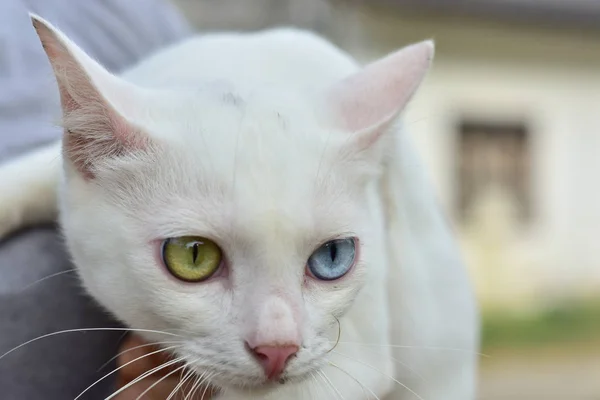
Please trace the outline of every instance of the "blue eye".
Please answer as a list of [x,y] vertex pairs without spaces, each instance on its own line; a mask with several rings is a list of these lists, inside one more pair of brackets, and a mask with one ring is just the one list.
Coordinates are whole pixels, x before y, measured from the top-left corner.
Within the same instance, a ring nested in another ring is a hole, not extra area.
[[308,268],[315,278],[328,281],[337,279],[345,275],[350,269],[353,266],[356,252],[355,247],[355,240],[352,238],[345,239],[333,240],[324,244],[315,251],[310,257],[308,261]]

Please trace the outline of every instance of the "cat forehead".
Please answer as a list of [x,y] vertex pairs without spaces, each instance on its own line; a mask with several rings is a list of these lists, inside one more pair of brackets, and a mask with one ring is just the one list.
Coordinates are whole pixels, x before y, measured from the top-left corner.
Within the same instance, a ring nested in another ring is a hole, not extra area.
[[234,85],[225,81],[209,81],[193,89],[153,90],[148,91],[147,102],[140,106],[146,109],[137,115],[145,115],[140,122],[148,122],[148,127],[152,129],[159,125],[170,125],[177,124],[199,128],[203,127],[232,132],[237,128],[253,123],[271,124],[271,127],[284,130],[291,125],[301,127],[312,124],[318,124],[320,117],[314,94],[284,87],[263,85],[258,87]]
[[[154,193],[136,195],[138,199],[151,197],[162,203],[165,197],[180,199],[180,204],[172,209],[196,209],[195,223],[211,218],[204,210],[212,210],[219,218],[235,216],[239,227],[250,226],[266,235],[270,232],[297,231],[311,231],[315,216],[325,223],[318,208],[327,208],[344,189],[332,176],[337,143],[344,140],[345,134],[324,128],[320,123],[309,100],[300,94],[271,89],[245,91],[219,86],[217,90],[177,93],[161,96],[154,109],[150,108],[143,124],[151,134],[164,139],[164,151],[159,151],[151,162],[156,176],[141,182],[152,182],[145,189]],[[140,180],[135,178],[138,189]]]
[[145,113],[149,118],[141,123],[149,133],[163,138],[171,150],[172,155],[193,171],[200,173],[210,173],[224,181],[235,175],[243,181],[252,181],[259,186],[281,186],[277,179],[308,180],[311,173],[316,176],[320,164],[328,155],[327,147],[343,139],[345,135],[330,130],[323,126],[308,97],[301,94],[270,88],[258,90],[237,90],[219,85],[218,90],[199,91],[194,93],[171,94],[162,98]]
[[[135,178],[130,181],[134,190],[118,191],[128,197],[128,202],[133,202],[127,208],[137,214],[140,209],[145,209],[142,218],[154,226],[155,236],[179,236],[193,233],[214,236],[238,243],[249,243],[254,247],[268,246],[271,252],[273,243],[277,243],[282,255],[301,244],[313,246],[334,236],[350,231],[354,221],[360,211],[360,197],[350,184],[338,176],[332,169],[330,164],[315,157],[306,160],[294,147],[290,152],[267,148],[260,150],[258,145],[250,151],[228,154],[194,156],[188,147],[186,155],[180,151],[170,154],[168,160],[159,158],[152,166],[157,175],[146,175],[143,179]],[[128,204],[118,200],[115,204]]]
[[[189,185],[190,177],[172,180],[168,192],[163,190],[151,197],[153,201],[148,201],[148,197],[134,196],[141,203],[129,208],[149,226],[155,237],[182,236],[192,234],[218,239],[221,244],[226,243],[253,249],[260,253],[264,251],[283,256],[299,248],[312,248],[323,242],[356,230],[356,222],[361,216],[359,198],[346,191],[334,189],[330,186],[318,186],[312,177],[298,181],[287,181],[280,185],[266,184],[257,186],[256,181],[265,181],[261,178],[256,179],[241,171],[238,176],[230,177],[223,192],[218,185]],[[146,210],[140,215],[139,209]]]

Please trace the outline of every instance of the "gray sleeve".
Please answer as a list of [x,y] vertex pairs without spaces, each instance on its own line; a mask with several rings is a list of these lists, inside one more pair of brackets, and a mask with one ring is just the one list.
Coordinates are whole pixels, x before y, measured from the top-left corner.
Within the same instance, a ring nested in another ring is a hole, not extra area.
[[117,72],[135,63],[141,58],[158,49],[191,33],[190,27],[171,3],[160,0],[0,0],[0,160],[37,144],[56,139],[60,133],[54,125],[60,112],[56,85],[48,62],[29,20],[27,11],[35,13],[48,20],[64,32],[94,58],[111,71]]
[[[50,67],[28,18],[27,10],[33,11],[62,29],[95,58],[111,70],[118,71],[134,63],[142,57],[169,43],[187,36],[192,30],[170,3],[154,0],[0,0],[0,160],[59,137],[60,132],[53,124],[59,114],[58,95]],[[61,239],[53,227],[42,227],[19,234],[0,243],[0,355],[20,344],[38,336],[62,330],[97,327],[119,327],[118,322],[86,296],[66,254]],[[0,396],[2,400],[72,399],[90,384],[113,368],[114,364],[98,369],[115,354],[122,332],[87,332],[56,335],[25,346],[0,359]],[[97,385],[84,399],[103,399],[112,388],[113,380],[109,378]]]

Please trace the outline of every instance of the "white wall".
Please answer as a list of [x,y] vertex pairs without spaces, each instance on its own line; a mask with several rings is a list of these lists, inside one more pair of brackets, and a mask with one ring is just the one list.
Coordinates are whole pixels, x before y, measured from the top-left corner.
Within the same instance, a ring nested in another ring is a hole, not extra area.
[[[600,105],[600,74],[588,74],[566,70],[543,70],[514,66],[497,67],[490,65],[456,61],[448,62],[441,60],[407,113],[406,119],[428,165],[444,206],[451,212],[456,186],[454,181],[455,125],[462,116],[509,122],[522,119],[529,123],[531,131],[533,207],[534,218],[530,225],[524,228],[516,227],[499,246],[498,255],[504,256],[504,262],[494,267],[505,269],[504,278],[498,278],[498,270],[493,275],[500,280],[495,287],[512,297],[518,285],[524,296],[538,298],[544,297],[543,291],[578,291],[600,287],[600,248],[595,242],[600,236],[600,116],[594,105]],[[474,253],[477,242],[471,242],[468,248]],[[472,265],[473,269],[487,269],[487,265]],[[477,261],[473,254],[469,254],[471,262]],[[479,231],[477,240],[487,233]],[[530,285],[522,285],[523,281],[530,281]],[[494,288],[486,287],[490,293]]]
[[535,307],[554,297],[600,294],[600,57],[600,35],[580,37],[572,32],[548,31],[490,24],[451,20],[431,20],[426,17],[395,16],[368,9],[363,15],[363,23],[374,44],[368,48],[356,47],[351,50],[366,62],[406,43],[406,36],[412,41],[432,36],[440,38],[434,68],[406,113],[406,121],[427,165],[443,205],[451,214],[457,187],[455,180],[456,124],[463,117],[495,121],[526,121],[531,133],[533,220],[528,226],[510,225],[493,203],[474,229],[461,228],[464,249],[482,300],[492,306]]

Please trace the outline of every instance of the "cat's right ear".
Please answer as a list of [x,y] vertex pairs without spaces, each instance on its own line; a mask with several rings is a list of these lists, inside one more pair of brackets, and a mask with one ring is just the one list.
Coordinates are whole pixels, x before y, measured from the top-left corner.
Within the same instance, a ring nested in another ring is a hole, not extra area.
[[48,22],[36,15],[30,14],[32,22],[50,62],[58,85],[63,113],[63,126],[65,130],[63,142],[65,156],[86,179],[94,178],[94,166],[103,160],[141,149],[148,145],[149,138],[132,124],[130,118],[134,118],[135,112],[133,108],[139,89],[108,72],[62,33]]
[[424,41],[406,47],[368,65],[360,71],[333,85],[326,94],[326,107],[333,116],[337,127],[353,134],[356,140],[351,144],[356,148],[365,149],[372,147],[377,141],[386,128],[401,113],[420,85],[429,69],[434,53],[434,43],[430,41]]

